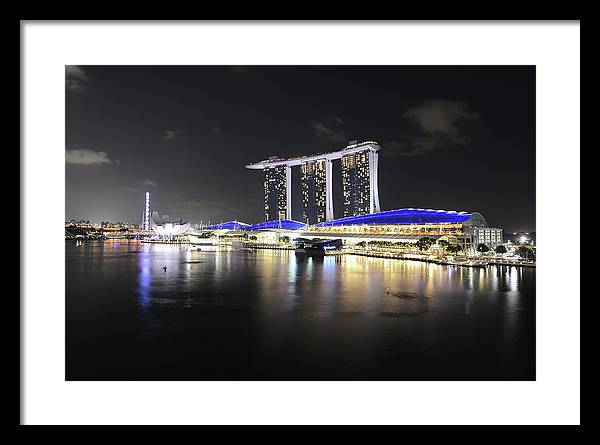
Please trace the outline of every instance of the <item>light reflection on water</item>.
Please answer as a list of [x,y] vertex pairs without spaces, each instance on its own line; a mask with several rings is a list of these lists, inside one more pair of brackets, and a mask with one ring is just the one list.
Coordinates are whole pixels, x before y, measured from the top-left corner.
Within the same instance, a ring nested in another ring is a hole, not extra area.
[[[230,291],[228,287],[238,288],[242,279],[250,279],[256,283],[261,310],[267,313],[286,311],[300,311],[307,315],[324,317],[342,314],[359,313],[367,317],[384,313],[388,315],[407,307],[406,302],[393,295],[412,292],[418,298],[425,300],[430,299],[432,308],[443,306],[450,311],[453,300],[472,304],[475,297],[487,299],[503,295],[511,310],[519,297],[519,281],[522,271],[514,267],[491,267],[487,270],[434,265],[425,263],[355,256],[318,258],[296,257],[291,252],[269,251],[248,252],[244,251],[194,252],[182,247],[142,245],[139,255],[139,302],[142,309],[147,310],[152,302],[179,304],[201,300],[205,295],[197,292],[210,288],[223,304]],[[516,313],[510,310],[506,318],[511,319]],[[387,289],[392,297],[383,298]],[[162,270],[163,264],[168,266],[166,272]],[[500,279],[505,284],[499,287]]]
[[[334,256],[321,259],[301,257],[287,251],[220,250],[213,252],[193,252],[185,246],[143,244],[138,242],[67,244],[67,328],[78,335],[67,343],[73,344],[72,375],[96,375],[100,379],[112,376],[145,379],[211,378],[216,379],[331,379],[533,379],[534,372],[535,271],[503,266],[475,269],[398,260],[352,256]],[[100,356],[109,361],[118,355],[120,367],[103,370],[97,361]],[[180,368],[160,363],[163,356],[187,364]],[[89,355],[85,347],[94,346],[96,355]]]
[[151,274],[151,254],[149,251],[148,246],[142,246],[142,251],[139,256],[140,260],[139,285],[139,297],[140,306],[144,312],[147,310],[150,304],[152,287]]

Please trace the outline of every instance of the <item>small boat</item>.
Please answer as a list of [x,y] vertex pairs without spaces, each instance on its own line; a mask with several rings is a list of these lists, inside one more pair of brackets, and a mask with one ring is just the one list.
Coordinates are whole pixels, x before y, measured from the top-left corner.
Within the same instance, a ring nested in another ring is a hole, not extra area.
[[459,265],[468,267],[479,268],[484,268],[488,266],[488,264],[487,262],[475,261],[466,261],[459,263]]
[[216,237],[212,237],[206,234],[197,235],[187,234],[190,245],[190,250],[200,252],[213,251],[217,251],[218,241]]
[[334,250],[342,250],[342,239],[318,239],[316,238],[311,240],[307,239],[301,239],[301,241],[297,241],[298,246],[295,250],[295,255],[307,255],[311,257],[316,257],[321,258],[325,256],[325,251]]
[[325,256],[325,249],[322,247],[312,247],[306,246],[304,250],[307,255],[311,257],[316,257],[321,258]]
[[217,239],[213,237],[207,236],[199,236],[188,234],[188,239],[191,245],[194,246],[217,246],[218,244]]
[[478,262],[470,264],[469,263],[469,267],[481,268],[485,268],[489,265],[487,263],[483,263]]

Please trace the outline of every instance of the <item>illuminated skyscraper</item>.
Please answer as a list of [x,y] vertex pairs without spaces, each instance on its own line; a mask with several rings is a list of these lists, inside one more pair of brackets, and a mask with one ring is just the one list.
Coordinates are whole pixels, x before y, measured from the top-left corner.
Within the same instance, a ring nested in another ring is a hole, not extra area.
[[[303,202],[302,203],[302,221],[309,224],[314,224],[332,219],[332,208],[331,195],[328,199],[328,192],[331,194],[331,161],[324,159],[307,162],[301,165],[301,178]],[[331,215],[327,210],[331,207]]]
[[265,221],[291,219],[291,167],[300,166],[303,199],[302,210],[304,223],[313,224],[334,219],[332,183],[332,161],[342,159],[342,176],[344,196],[344,216],[353,216],[380,212],[377,182],[378,143],[371,141],[352,141],[345,147],[335,151],[313,155],[285,158],[274,156],[262,161],[246,165],[246,168],[264,171],[264,187]]
[[264,168],[264,199],[265,221],[287,219],[291,219],[291,173],[290,166],[283,166]]
[[342,185],[344,202],[343,217],[355,216],[380,212],[377,183],[377,170],[378,154],[372,149],[368,149],[363,151],[352,153],[342,156],[341,161]]

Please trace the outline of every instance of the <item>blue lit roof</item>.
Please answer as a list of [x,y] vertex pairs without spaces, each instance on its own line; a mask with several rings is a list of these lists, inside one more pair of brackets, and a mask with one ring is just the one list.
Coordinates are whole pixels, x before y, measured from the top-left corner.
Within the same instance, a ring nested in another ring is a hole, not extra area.
[[223,223],[212,225],[207,226],[206,229],[212,229],[216,230],[221,229],[238,230],[243,229],[249,226],[248,224],[242,222],[236,221],[229,221]]
[[426,209],[405,208],[401,209],[386,211],[376,213],[344,218],[323,222],[316,224],[317,227],[328,226],[357,225],[379,225],[390,224],[394,225],[409,224],[430,224],[453,223],[461,223],[471,218],[472,214],[466,212]]
[[284,220],[280,220],[268,221],[250,226],[246,226],[242,229],[247,230],[275,229],[289,229],[291,230],[305,228],[306,226],[305,224],[294,220],[282,219]]

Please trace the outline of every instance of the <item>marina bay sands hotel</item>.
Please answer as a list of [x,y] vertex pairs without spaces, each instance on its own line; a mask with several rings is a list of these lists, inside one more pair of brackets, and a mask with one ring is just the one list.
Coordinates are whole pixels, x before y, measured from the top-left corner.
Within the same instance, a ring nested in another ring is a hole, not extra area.
[[247,165],[246,168],[264,170],[264,199],[265,221],[292,220],[291,167],[300,166],[301,175],[303,222],[311,225],[334,219],[332,183],[332,161],[341,159],[341,168],[343,199],[343,217],[349,217],[376,213],[380,211],[377,174],[379,145],[373,141],[358,142],[352,140],[349,145],[341,150],[313,155],[289,158],[271,157],[266,160]]

